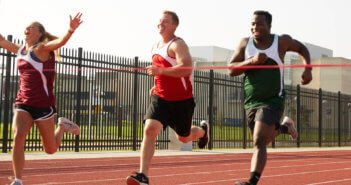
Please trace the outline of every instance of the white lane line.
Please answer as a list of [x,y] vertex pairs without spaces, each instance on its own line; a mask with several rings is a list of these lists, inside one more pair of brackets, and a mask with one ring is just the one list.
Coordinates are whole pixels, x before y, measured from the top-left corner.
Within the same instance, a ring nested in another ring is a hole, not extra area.
[[338,182],[351,181],[351,179],[341,179],[343,180],[339,180],[329,181],[315,183],[309,184],[306,185],[314,185],[325,184]]
[[[82,174],[80,175],[87,174],[106,173],[112,172],[116,172],[133,171],[129,169],[125,169],[123,170],[112,170],[100,171],[96,172],[96,171],[69,173],[57,173],[53,172],[52,174],[47,174],[29,175],[25,175],[22,177],[36,177],[47,176],[66,175],[70,174],[75,175],[77,175]],[[266,167],[266,169],[289,168],[293,167],[310,166],[322,165],[335,164],[340,164],[351,163],[351,161],[349,162],[341,161],[339,162],[326,162],[309,164],[297,165],[292,165],[273,167]],[[207,166],[211,167],[214,165],[206,165],[196,166],[192,165],[190,166],[170,167],[161,167],[157,168],[155,167],[151,167],[152,170],[172,169],[176,169],[180,168],[184,169],[185,168],[204,167],[208,167]],[[224,166],[229,166],[235,164],[245,164],[250,162],[244,162],[240,163],[234,162],[232,163],[221,164]],[[279,161],[273,161],[269,163],[275,163],[273,162],[279,163],[287,160],[283,160]],[[244,170],[226,170],[229,171],[242,171],[247,169],[242,169]],[[295,161],[303,161],[303,159],[299,159]],[[8,178],[6,177],[0,177],[0,179],[4,178]],[[295,160],[291,160],[289,161],[293,161]],[[309,160],[304,160],[307,161]]]
[[[122,180],[126,178],[114,178],[116,179],[112,179],[94,180],[83,181],[59,182],[55,182],[40,184],[32,184],[35,185],[46,185],[65,184],[72,184],[83,183],[102,182],[113,181]],[[340,168],[342,169],[325,170],[309,172],[304,172],[294,173],[275,175],[267,176],[263,176],[264,178],[268,178],[284,176],[299,175],[317,173],[330,172],[334,171],[351,170],[351,168]],[[204,184],[215,183],[231,181],[242,180],[248,178],[246,177],[239,177],[241,178],[230,179],[226,179],[213,181],[199,182],[193,183],[179,184],[182,185],[187,185]],[[343,179],[345,180],[331,181],[321,183],[309,184],[310,185],[324,184],[334,182],[338,182],[351,180],[351,179]],[[152,177],[157,177],[174,176],[172,175],[162,175],[158,176],[149,176]],[[178,174],[176,175],[180,175],[182,174]]]
[[[278,160],[272,161],[272,159],[279,159],[280,157],[278,158],[271,158],[269,159],[270,163],[272,163],[284,161],[289,160],[289,162],[292,161],[317,161],[315,160],[319,161],[321,160],[320,158],[314,159],[309,159],[311,158],[305,159],[296,159],[296,157],[289,157],[294,159],[293,160],[286,158],[285,158],[282,160]],[[107,165],[87,165],[81,166],[62,166],[58,168],[68,168],[66,167],[73,168],[80,168],[84,167],[95,168],[104,167]],[[175,161],[177,162],[176,163],[196,162],[202,163],[205,162],[215,162],[219,160],[203,160],[195,161],[187,160],[185,161]],[[118,166],[139,165],[139,162],[135,162],[137,163],[132,163],[120,164],[116,165],[116,168],[118,168]],[[160,162],[156,164],[160,164],[164,165],[167,164],[171,164],[175,163],[175,162],[174,162]],[[246,163],[250,163],[250,162],[249,158],[237,158],[235,159],[236,161],[241,160],[248,160],[249,162]],[[46,170],[44,169],[51,170],[54,168],[50,167],[46,168],[40,167],[41,170]],[[38,167],[36,168],[25,168],[25,170],[34,170],[38,169]],[[243,164],[247,162],[243,162],[241,163],[234,163],[237,164]],[[107,163],[110,160],[106,160]],[[112,163],[115,160],[111,160]],[[227,159],[225,160],[229,160],[231,159]],[[50,163],[51,165],[53,164],[51,163]],[[90,159],[89,162],[90,164]],[[228,163],[231,164],[233,163]],[[69,163],[69,160],[68,161]]]
[[[300,175],[307,174],[320,173],[329,172],[340,171],[347,170],[351,170],[351,168],[343,168],[339,169],[325,170],[318,171],[304,172],[293,173],[285,174],[273,175],[267,176],[263,176],[263,178],[279,177],[284,176]],[[201,184],[205,184],[221,182],[233,181],[243,179],[241,178],[239,179],[227,179],[212,181],[198,182],[194,183],[178,184],[181,185],[186,185]]]
[[[241,169],[243,170],[224,170],[220,171],[202,172],[187,173],[175,174],[159,175],[153,176],[149,176],[149,178],[154,178],[169,177],[178,176],[195,175],[199,175],[204,174],[208,175],[216,173],[220,173],[222,174],[226,172],[231,172],[246,171],[246,169]],[[351,170],[351,168],[340,168],[342,169],[323,170],[319,171],[305,172],[301,172],[285,174],[281,174],[268,176],[262,176],[265,178],[273,177],[277,177],[293,175],[309,174],[314,173],[330,172],[335,171],[347,170]],[[92,180],[83,181],[63,182],[58,182],[44,183],[47,184],[60,184],[64,183],[65,184],[84,183],[99,182],[116,180],[122,180],[126,178],[116,178],[114,179]],[[231,179],[227,179],[212,181],[200,182],[183,184],[183,185],[200,184],[205,184],[217,182],[223,182],[228,181],[241,180],[246,178],[248,177],[239,177],[241,178]],[[293,166],[285,166],[284,168],[288,167],[288,168]],[[298,165],[301,166],[307,166],[305,165]],[[283,168],[281,167],[274,167],[277,168]],[[36,184],[39,185],[43,185],[41,184]],[[178,167],[176,168],[180,168],[182,167]],[[111,171],[114,172],[116,171]]]

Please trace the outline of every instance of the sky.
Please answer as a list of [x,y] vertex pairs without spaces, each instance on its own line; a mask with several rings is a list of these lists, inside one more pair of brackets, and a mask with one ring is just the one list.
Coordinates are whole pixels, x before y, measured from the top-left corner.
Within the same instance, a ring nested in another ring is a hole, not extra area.
[[287,34],[300,41],[309,43],[333,50],[335,57],[342,57],[351,59],[350,45],[351,41],[350,35],[351,31],[351,26],[348,12],[351,7],[351,0],[295,0],[291,1],[281,0],[246,0],[242,1],[234,0],[98,0],[0,0],[0,32],[3,36],[12,35],[20,40],[24,38],[24,30],[32,21],[38,21],[42,23],[48,32],[61,37],[69,28],[69,15],[73,16],[78,12],[83,13],[82,19],[83,23],[75,32],[65,47],[70,48],[76,48],[81,47],[86,51],[129,57],[137,56],[144,60],[151,61],[151,46],[160,38],[157,31],[157,24],[164,10],[171,10],[178,14],[180,21],[176,35],[182,37],[189,46],[216,46],[234,50],[237,46],[241,38],[250,36],[250,24],[253,12],[257,10],[268,10],[273,16],[271,33]]

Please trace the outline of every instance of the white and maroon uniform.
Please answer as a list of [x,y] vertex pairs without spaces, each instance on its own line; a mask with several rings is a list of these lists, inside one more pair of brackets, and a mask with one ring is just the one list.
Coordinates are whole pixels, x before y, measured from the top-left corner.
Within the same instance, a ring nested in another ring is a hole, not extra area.
[[34,55],[34,52],[27,49],[27,54],[22,54],[24,46],[18,50],[17,57],[17,65],[20,75],[19,89],[15,103],[15,104],[22,105],[31,106],[29,107],[46,108],[55,106],[55,98],[53,94],[53,87],[54,79],[56,74],[55,69],[55,57],[53,52],[50,52],[50,58],[48,61],[42,62]]
[[[158,96],[167,101],[176,101],[188,99],[193,97],[193,72],[190,76],[182,77],[173,77],[162,75],[155,75],[155,87],[154,94]],[[171,67],[177,65],[176,59],[169,56],[168,51],[169,46],[176,40],[182,38],[176,37],[170,41],[164,46],[162,48],[158,48],[158,44],[155,44],[152,50],[152,65],[159,67]]]

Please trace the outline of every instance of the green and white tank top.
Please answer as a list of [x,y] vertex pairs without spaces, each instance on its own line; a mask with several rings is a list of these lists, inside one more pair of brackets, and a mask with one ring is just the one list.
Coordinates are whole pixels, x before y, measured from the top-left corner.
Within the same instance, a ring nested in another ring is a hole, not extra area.
[[[284,106],[284,102],[285,94],[284,89],[283,68],[267,68],[265,69],[250,69],[246,70],[244,79],[245,99],[244,105],[245,109],[258,106],[265,105],[273,105],[280,106],[282,109]],[[277,65],[282,66],[283,64],[279,56],[278,46],[279,44],[279,36],[274,34],[274,40],[271,46],[264,50],[259,49],[255,46],[253,37],[250,37],[247,43],[245,50],[245,60],[254,57],[258,53],[265,53],[269,58],[263,63],[258,65]]]

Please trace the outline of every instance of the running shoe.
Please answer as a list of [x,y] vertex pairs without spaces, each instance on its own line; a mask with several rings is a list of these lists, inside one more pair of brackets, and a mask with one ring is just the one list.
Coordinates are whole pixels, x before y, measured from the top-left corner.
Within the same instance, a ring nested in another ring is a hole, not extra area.
[[149,181],[148,177],[147,177],[142,173],[136,173],[135,171],[135,176],[132,175],[127,177],[126,179],[127,183],[127,185],[149,185]]
[[205,147],[208,143],[210,139],[209,132],[209,128],[210,128],[209,124],[206,120],[202,120],[204,121],[201,121],[200,126],[205,132],[204,136],[203,137],[199,139],[198,143],[198,147],[201,149]]
[[63,125],[65,128],[65,132],[71,133],[75,135],[79,135],[80,134],[80,130],[79,126],[75,123],[71,121],[64,117],[60,117],[58,120],[58,124],[61,125]]
[[285,116],[281,125],[283,125],[287,127],[288,129],[288,134],[290,134],[290,136],[294,139],[296,139],[298,137],[298,133],[295,127],[294,121],[290,118],[286,116]]

